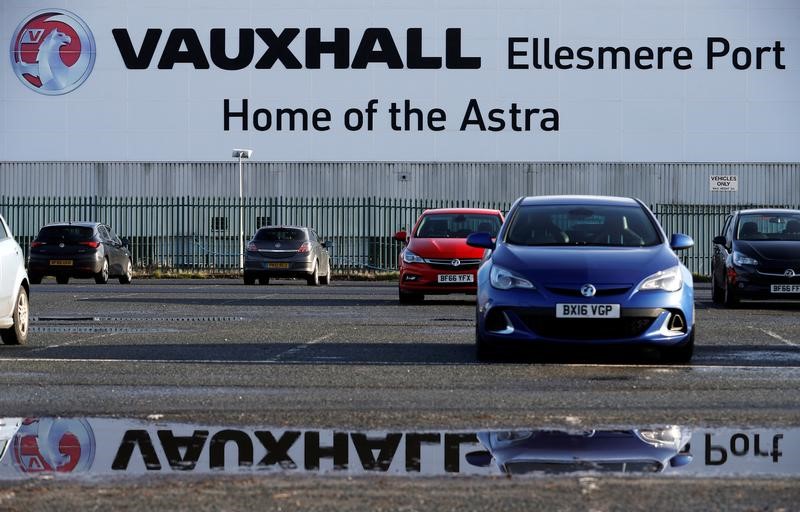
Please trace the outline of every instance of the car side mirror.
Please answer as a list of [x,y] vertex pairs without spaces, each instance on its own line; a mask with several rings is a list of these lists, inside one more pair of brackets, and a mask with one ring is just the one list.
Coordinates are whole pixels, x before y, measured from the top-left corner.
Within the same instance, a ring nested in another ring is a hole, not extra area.
[[693,247],[694,243],[691,237],[687,235],[679,233],[671,235],[670,243],[670,247],[674,250],[684,250]]
[[394,240],[401,242],[407,242],[408,238],[407,232],[405,231],[399,231],[393,236]]
[[487,249],[494,250],[496,245],[495,241],[492,238],[491,234],[482,232],[473,233],[468,236],[466,240],[467,245],[474,247]]
[[684,466],[689,464],[693,460],[693,456],[688,454],[678,454],[670,459],[669,463],[671,467],[675,468]]
[[713,244],[718,245],[725,245],[727,244],[727,240],[725,236],[715,236],[713,239]]
[[332,241],[325,241],[321,244],[325,249],[329,249],[333,248],[334,244]]
[[121,242],[122,247],[127,248],[131,247],[130,246],[130,240],[127,238],[123,238],[122,237]]

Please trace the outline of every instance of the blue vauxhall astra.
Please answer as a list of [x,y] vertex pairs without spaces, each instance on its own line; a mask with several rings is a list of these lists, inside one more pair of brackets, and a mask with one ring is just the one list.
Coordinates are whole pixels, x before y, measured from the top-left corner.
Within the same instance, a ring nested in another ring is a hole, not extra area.
[[647,345],[659,348],[664,360],[677,363],[689,362],[693,354],[695,330],[692,275],[673,252],[693,246],[692,238],[682,234],[674,234],[668,239],[652,212],[640,201],[629,198],[589,196],[544,196],[517,199],[495,240],[488,233],[474,233],[466,240],[469,245],[490,249],[478,272],[476,340],[477,355],[480,360],[492,359],[511,343],[532,346],[560,344],[607,345]]

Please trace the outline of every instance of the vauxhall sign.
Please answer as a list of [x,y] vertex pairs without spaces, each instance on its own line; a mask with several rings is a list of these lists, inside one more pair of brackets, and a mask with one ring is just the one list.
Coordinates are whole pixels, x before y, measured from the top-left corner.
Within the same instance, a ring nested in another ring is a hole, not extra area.
[[[36,0],[25,8],[0,2],[0,34],[8,34],[10,73],[17,83],[0,88],[9,116],[23,121],[2,126],[5,158],[26,160],[34,149],[39,159],[214,160],[234,145],[260,146],[272,159],[306,162],[308,160],[798,161],[800,149],[790,141],[800,110],[794,91],[800,90],[799,54],[792,49],[796,29],[787,13],[724,7],[688,12],[651,0],[596,10],[552,8],[549,2],[533,0],[522,7],[499,5],[477,9],[408,0],[402,8],[345,8],[334,1],[313,12],[292,2],[246,3],[244,0],[193,9],[191,19],[165,8],[142,6],[133,0],[120,0],[114,9],[101,9],[87,0],[71,3],[71,12]],[[62,101],[73,106],[46,128],[68,139],[47,136],[35,143],[29,136],[31,109],[43,114]],[[53,99],[49,104],[35,99],[43,96],[64,96],[81,102]],[[102,139],[108,155],[97,152],[95,141]],[[742,18],[740,24],[710,22]]]

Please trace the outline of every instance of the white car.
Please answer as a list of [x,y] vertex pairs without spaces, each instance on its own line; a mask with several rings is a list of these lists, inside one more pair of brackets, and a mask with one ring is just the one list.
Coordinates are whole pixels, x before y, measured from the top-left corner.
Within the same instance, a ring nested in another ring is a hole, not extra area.
[[15,240],[4,218],[0,215],[0,336],[4,344],[14,345],[23,344],[27,341],[29,329],[29,284],[22,250]]

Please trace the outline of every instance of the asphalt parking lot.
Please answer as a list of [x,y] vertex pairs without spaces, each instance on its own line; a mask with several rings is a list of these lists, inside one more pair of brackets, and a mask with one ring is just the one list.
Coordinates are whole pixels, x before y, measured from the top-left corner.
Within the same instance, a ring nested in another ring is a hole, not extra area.
[[[671,424],[710,428],[797,427],[800,423],[800,323],[796,321],[800,303],[747,303],[732,311],[711,304],[709,286],[700,284],[696,293],[698,335],[695,357],[689,366],[664,365],[655,353],[564,353],[537,360],[528,355],[493,364],[479,363],[474,356],[474,298],[467,296],[435,297],[421,305],[399,306],[395,283],[336,282],[328,287],[313,288],[287,279],[268,286],[245,286],[234,280],[136,280],[131,286],[95,284],[79,280],[64,286],[48,280],[32,289],[32,332],[28,346],[4,346],[0,355],[1,404],[6,416],[51,416],[128,418],[204,424],[362,430],[570,428],[574,429]],[[309,484],[307,480],[277,480],[295,490]],[[793,496],[796,481],[790,479],[783,490]],[[328,484],[333,494],[343,492],[337,484]],[[517,490],[509,490],[505,497],[512,503]],[[113,492],[135,492],[136,485]]]

